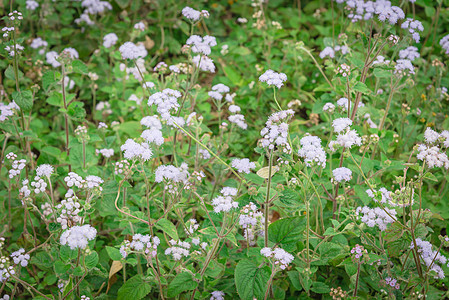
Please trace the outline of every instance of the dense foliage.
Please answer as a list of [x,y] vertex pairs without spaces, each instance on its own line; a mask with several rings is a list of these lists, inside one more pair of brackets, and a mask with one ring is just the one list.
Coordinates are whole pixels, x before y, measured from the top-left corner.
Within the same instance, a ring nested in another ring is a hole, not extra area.
[[449,117],[449,0],[407,0],[400,1],[330,0],[317,1],[247,0],[193,1],[155,0],[84,0],[80,1],[14,0],[0,2],[2,37],[0,69],[0,292],[1,299],[293,299],[448,299],[449,239],[446,232],[449,218]]

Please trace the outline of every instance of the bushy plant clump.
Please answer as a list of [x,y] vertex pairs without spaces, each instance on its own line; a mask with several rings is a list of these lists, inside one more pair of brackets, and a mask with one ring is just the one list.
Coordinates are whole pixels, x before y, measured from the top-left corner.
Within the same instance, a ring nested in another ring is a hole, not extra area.
[[2,38],[0,72],[0,299],[171,299],[448,299],[449,239],[447,232],[449,213],[449,102],[449,1],[326,0],[322,1],[175,1],[85,0],[81,1],[19,0],[0,3]]

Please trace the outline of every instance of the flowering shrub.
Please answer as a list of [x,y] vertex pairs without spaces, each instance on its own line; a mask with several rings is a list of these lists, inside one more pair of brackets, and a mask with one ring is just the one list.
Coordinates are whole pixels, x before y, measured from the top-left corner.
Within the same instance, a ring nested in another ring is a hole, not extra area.
[[2,29],[0,72],[0,299],[323,299],[449,299],[447,272],[449,249],[448,225],[449,213],[449,104],[449,1],[326,0],[322,1],[163,1],[97,0],[69,1],[1,1]]

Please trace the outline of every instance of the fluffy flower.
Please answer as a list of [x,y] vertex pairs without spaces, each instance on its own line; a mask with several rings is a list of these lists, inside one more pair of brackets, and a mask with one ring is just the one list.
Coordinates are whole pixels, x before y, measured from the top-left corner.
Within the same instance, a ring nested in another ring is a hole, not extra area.
[[96,229],[89,225],[84,225],[82,226],[74,226],[67,230],[62,233],[60,240],[61,245],[67,245],[73,250],[77,248],[82,249],[86,248],[89,240],[93,240],[96,237],[97,231]]
[[114,33],[108,33],[110,34],[106,34],[103,39],[103,46],[107,48],[109,48],[116,44],[116,43],[118,40],[118,38],[116,34]]
[[256,166],[254,162],[249,162],[251,161],[247,158],[242,158],[244,159],[233,159],[231,163],[231,166],[236,169],[240,173],[244,173],[249,174],[251,170],[251,169],[255,169]]
[[298,155],[303,158],[306,165],[310,167],[313,162],[318,163],[316,164],[324,168],[326,165],[326,154],[324,150],[321,145],[321,139],[315,136],[304,136],[300,141],[301,147],[298,151]]
[[124,151],[124,157],[127,159],[138,159],[143,161],[147,161],[148,160],[152,157],[153,153],[148,144],[144,142],[140,144],[131,139],[128,139],[121,147],[121,151]]
[[283,73],[278,73],[270,69],[269,69],[259,77],[259,81],[264,82],[265,82],[270,86],[276,86],[277,88],[281,88],[286,80],[287,80],[287,75]]
[[352,171],[349,169],[345,167],[339,167],[341,168],[337,168],[332,171],[333,175],[333,180],[337,182],[347,181],[351,180],[352,176]]
[[118,48],[121,54],[123,59],[136,59],[140,57],[142,58],[146,57],[148,53],[144,46],[145,45],[137,45],[131,42],[126,42]]
[[347,118],[340,118],[333,120],[332,124],[336,133],[339,133],[345,130],[351,126],[353,122],[352,121],[351,119]]
[[54,169],[51,165],[47,164],[43,164],[39,166],[38,166],[36,170],[36,175],[40,177],[44,176],[46,177],[50,177],[52,174],[54,170]]

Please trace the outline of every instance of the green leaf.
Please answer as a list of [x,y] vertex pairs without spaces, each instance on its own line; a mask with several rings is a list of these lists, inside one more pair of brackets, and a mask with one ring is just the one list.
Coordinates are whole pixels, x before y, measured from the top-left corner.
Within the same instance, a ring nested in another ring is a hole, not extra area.
[[53,71],[48,71],[42,75],[42,86],[45,91],[46,91],[50,88],[49,87],[58,82],[58,80],[56,77],[57,72]]
[[72,250],[69,246],[63,245],[60,249],[60,258],[64,261],[66,262],[70,260],[76,259],[78,254],[76,250]]
[[191,273],[187,272],[181,272],[175,277],[169,285],[168,288],[167,292],[167,296],[171,298],[176,296],[182,292],[195,289],[198,285],[198,282],[194,281],[193,276]]
[[259,268],[258,264],[252,260],[246,259],[240,261],[237,265],[235,269],[235,276],[234,274],[236,288],[241,299],[248,300],[252,300],[255,298],[259,299],[263,299],[266,289],[266,285],[269,279],[270,275],[270,268],[266,266]]
[[16,91],[12,93],[12,96],[17,105],[25,112],[30,112],[33,106],[33,95],[31,91],[27,90],[24,91],[18,92]]
[[372,93],[366,85],[366,84],[361,82],[357,82],[354,86],[353,89],[358,92],[360,92],[364,94],[370,94]]
[[300,202],[300,197],[298,193],[292,189],[286,188],[279,197],[280,202],[288,206],[297,206],[302,204],[301,200]]
[[41,149],[41,152],[43,152],[50,155],[51,156],[55,157],[59,157],[61,153],[61,150],[55,147],[51,146],[46,146]]
[[85,258],[85,264],[88,269],[92,269],[93,268],[97,265],[99,261],[99,257],[97,253],[98,252],[93,252],[86,257]]
[[87,67],[82,61],[78,60],[74,60],[72,63],[73,70],[75,73],[86,74],[88,73],[88,69]]
[[110,258],[114,261],[119,261],[123,258],[119,250],[119,249],[113,247],[107,246],[106,245],[106,250]]
[[293,243],[299,241],[303,236],[306,226],[304,218],[296,217],[292,217],[290,218],[284,218],[276,221],[269,226],[268,231],[268,237],[270,241],[274,243],[285,244]]
[[242,80],[241,76],[235,69],[230,66],[225,66],[224,69],[224,71],[226,75],[233,84],[236,85]]
[[120,300],[128,300],[126,299],[138,300],[143,298],[150,293],[151,289],[150,284],[144,281],[143,275],[137,275],[132,277],[126,281],[126,283],[122,285],[118,291],[117,299]]
[[391,71],[379,68],[375,68],[373,72],[374,76],[377,78],[388,78],[392,76]]
[[15,76],[14,69],[10,64],[5,71],[5,77],[11,80],[15,80]]
[[72,102],[69,106],[67,110],[67,114],[69,117],[71,119],[75,121],[84,121],[84,120],[86,116],[86,112],[84,108],[83,109],[84,103],[82,102]]
[[179,240],[178,234],[176,229],[175,225],[165,218],[160,220],[154,226],[167,234],[172,238],[175,240]]
[[313,282],[311,289],[313,292],[321,294],[326,294],[330,292],[330,289],[328,285],[322,282]]
[[59,260],[54,263],[54,270],[56,274],[62,274],[66,273],[70,270],[71,266],[70,264],[66,264],[63,262]]

